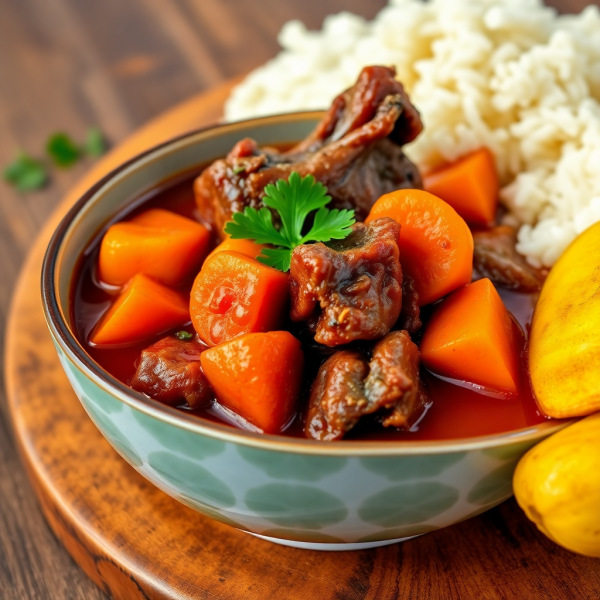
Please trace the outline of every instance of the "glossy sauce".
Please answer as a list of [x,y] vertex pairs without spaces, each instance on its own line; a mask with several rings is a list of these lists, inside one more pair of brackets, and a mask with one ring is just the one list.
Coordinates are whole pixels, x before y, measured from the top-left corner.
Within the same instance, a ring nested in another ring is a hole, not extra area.
[[[536,299],[535,295],[517,293],[500,289],[500,295],[524,333],[521,364],[522,370],[520,395],[513,397],[493,397],[467,384],[445,381],[428,373],[424,374],[432,403],[425,414],[410,432],[386,428],[368,419],[361,423],[344,438],[350,440],[364,439],[377,440],[436,440],[471,437],[521,429],[544,421],[530,389],[526,366],[526,339]],[[88,336],[100,317],[117,295],[118,291],[98,284],[95,277],[99,246],[104,229],[92,242],[82,257],[72,287],[71,310],[78,337],[91,357],[103,368],[126,385],[135,372],[141,351],[168,334],[184,329],[193,333],[191,324],[131,346],[116,348],[98,348],[88,344]],[[134,202],[130,211],[120,216],[120,220],[151,207],[161,207],[191,218],[197,218],[192,186],[194,174],[176,179]],[[240,421],[226,412],[216,402],[211,406],[193,412],[199,417],[240,426]],[[301,409],[285,431],[286,435],[303,437],[303,417]],[[305,407],[310,381],[307,381],[305,397],[300,406]],[[189,293],[192,280],[182,290]]]

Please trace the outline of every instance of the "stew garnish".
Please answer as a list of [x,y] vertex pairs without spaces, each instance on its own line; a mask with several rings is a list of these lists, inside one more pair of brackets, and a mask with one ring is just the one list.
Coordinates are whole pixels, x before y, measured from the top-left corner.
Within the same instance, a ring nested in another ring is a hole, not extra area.
[[[311,242],[326,242],[333,239],[340,240],[348,236],[355,221],[354,210],[327,209],[326,205],[332,200],[327,194],[327,188],[311,175],[302,177],[296,172],[292,172],[288,180],[282,179],[265,187],[265,195],[261,202],[266,206],[257,210],[247,206],[243,212],[234,213],[231,221],[226,224],[224,231],[234,239],[249,239],[261,244],[270,244],[277,247],[264,249],[257,259],[262,263],[285,272],[290,269],[292,251],[295,247]],[[274,224],[272,211],[276,212],[281,223],[279,230]],[[307,218],[314,212],[312,226],[306,231]]]

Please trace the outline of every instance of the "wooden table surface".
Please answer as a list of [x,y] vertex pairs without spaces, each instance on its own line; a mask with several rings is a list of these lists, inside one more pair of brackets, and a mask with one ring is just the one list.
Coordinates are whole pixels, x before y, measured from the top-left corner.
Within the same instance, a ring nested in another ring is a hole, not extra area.
[[[10,161],[19,147],[39,155],[49,134],[62,129],[80,140],[89,126],[99,126],[114,145],[147,120],[187,97],[244,73],[271,57],[278,50],[276,35],[284,21],[297,17],[313,28],[319,27],[325,15],[344,9],[372,18],[386,0],[262,0],[258,3],[239,0],[0,0],[0,167]],[[5,600],[59,600],[100,599],[105,597],[80,570],[52,534],[43,519],[16,452],[6,414],[3,374],[0,370],[0,553],[0,599]],[[85,160],[74,168],[54,174],[51,184],[41,192],[19,195],[0,182],[0,339],[4,338],[5,320],[18,270],[38,230],[62,197],[92,164]],[[555,588],[558,595],[544,595],[548,598],[584,597],[564,595],[570,586],[575,589],[578,583],[562,572]],[[577,11],[592,3],[582,0],[553,0],[549,3],[565,11]],[[517,514],[521,536],[538,537],[536,530]],[[597,572],[589,574],[599,585],[585,588],[600,590],[600,563]],[[506,514],[519,512],[512,500],[501,511]],[[0,345],[0,365],[4,363],[4,346]]]

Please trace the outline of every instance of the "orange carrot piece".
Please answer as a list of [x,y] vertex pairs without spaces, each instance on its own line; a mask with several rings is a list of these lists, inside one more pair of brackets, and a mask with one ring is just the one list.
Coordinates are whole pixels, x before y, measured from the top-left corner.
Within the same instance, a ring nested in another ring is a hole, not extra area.
[[95,327],[90,337],[90,343],[97,345],[121,345],[137,342],[157,335],[177,326],[184,324],[190,320],[188,299],[183,295],[161,284],[142,274],[138,274],[133,277]]
[[207,260],[212,256],[218,252],[229,251],[237,252],[255,259],[261,254],[262,250],[268,247],[267,245],[257,243],[251,240],[245,239],[233,239],[228,237],[222,242],[208,255]]
[[519,386],[519,367],[518,330],[495,288],[489,279],[481,279],[458,290],[442,302],[433,314],[425,330],[420,346],[422,363],[432,372],[448,377],[469,382],[499,391],[517,393]]
[[266,433],[280,433],[282,429],[290,420],[295,409],[301,386],[304,360],[300,342],[287,331],[274,331],[265,333],[253,333],[241,336],[204,351],[201,355],[201,363],[203,371],[221,404],[239,415]]
[[413,278],[419,297],[419,304],[423,306],[441,298],[455,289],[470,282],[472,277],[473,249],[473,237],[466,223],[448,203],[425,191],[401,189],[383,196],[376,201],[371,210],[366,222],[382,217],[389,217],[401,224],[400,241],[400,259],[403,271]]
[[424,188],[429,192],[441,198],[453,207],[466,221],[474,224],[485,225],[493,222],[496,214],[499,189],[499,180],[494,158],[491,152],[486,148],[482,148],[453,163],[444,166],[424,176]]
[[143,273],[169,286],[179,286],[198,271],[207,252],[211,234],[204,226],[190,219],[163,209],[150,209],[141,213],[129,221],[115,224],[110,227],[102,240],[99,259],[99,276],[100,280],[111,285],[122,286],[137,273]]
[[139,213],[127,222],[158,229],[164,229],[178,231],[198,231],[200,227],[204,228],[200,223],[182,215],[160,208],[150,208]]
[[211,347],[243,334],[270,331],[280,329],[288,310],[289,290],[288,275],[237,252],[218,252],[206,260],[193,285],[190,306],[191,318],[195,329],[202,340]]

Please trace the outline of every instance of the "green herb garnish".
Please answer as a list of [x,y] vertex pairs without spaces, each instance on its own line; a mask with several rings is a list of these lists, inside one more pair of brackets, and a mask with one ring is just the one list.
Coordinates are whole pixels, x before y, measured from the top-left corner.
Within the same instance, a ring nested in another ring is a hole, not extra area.
[[[341,210],[324,208],[331,200],[324,185],[316,181],[312,175],[308,175],[303,178],[296,172],[292,172],[288,180],[282,179],[265,187],[265,195],[262,201],[266,208],[256,209],[248,207],[242,212],[235,213],[231,221],[226,224],[224,231],[234,239],[250,239],[261,244],[271,244],[277,248],[263,250],[257,259],[262,263],[285,272],[289,270],[292,252],[295,247],[310,242],[325,242],[335,239],[343,239],[348,236],[355,221],[354,210]],[[307,233],[303,234],[306,218],[316,209],[313,224]],[[280,218],[281,226],[278,230],[273,222],[270,208],[276,211]]]
[[[46,142],[46,152],[57,167],[66,168],[75,164],[84,154],[93,157],[99,157],[106,151],[105,141],[101,131],[96,126],[87,130],[84,147],[79,147],[68,134],[60,132],[52,134]],[[9,183],[15,186],[18,190],[23,192],[42,188],[48,182],[48,166],[47,161],[43,162],[35,159],[21,151],[15,160],[6,166],[3,172],[4,179]]]
[[19,191],[24,192],[42,188],[47,183],[48,175],[46,169],[43,164],[21,151],[14,161],[5,167],[3,174],[4,179],[15,186]]
[[105,141],[101,131],[96,127],[92,127],[86,132],[85,147],[85,151],[88,156],[99,157],[103,155],[105,151]]
[[81,153],[79,148],[71,138],[66,133],[55,133],[49,137],[46,146],[46,151],[57,167],[68,167],[75,163],[79,158]]
[[184,341],[188,341],[192,339],[194,337],[193,334],[188,332],[184,330],[176,332],[176,336],[177,338]]
[[237,175],[246,171],[246,167],[244,166],[236,166],[238,167],[234,167],[232,171],[234,175]]

